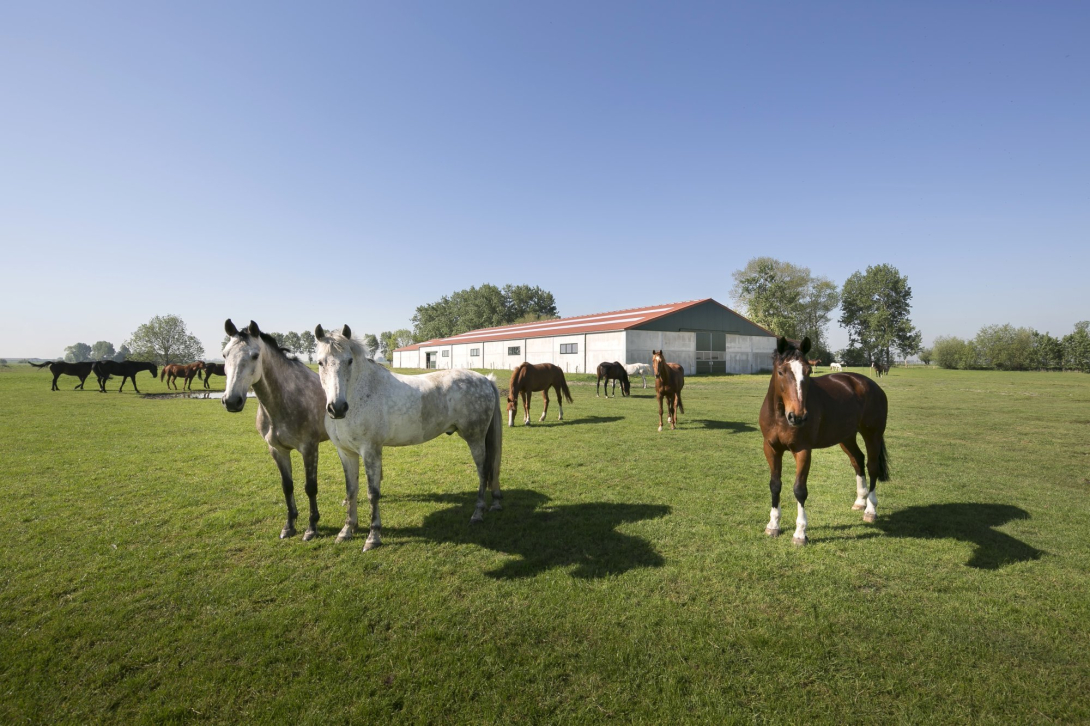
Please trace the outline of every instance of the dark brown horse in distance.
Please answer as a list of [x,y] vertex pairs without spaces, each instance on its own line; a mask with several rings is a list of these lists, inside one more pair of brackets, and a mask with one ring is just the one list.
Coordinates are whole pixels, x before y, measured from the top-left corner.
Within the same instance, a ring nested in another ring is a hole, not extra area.
[[113,376],[122,376],[122,381],[119,392],[123,390],[126,380],[131,378],[133,387],[136,393],[140,393],[136,385],[136,373],[143,371],[149,371],[154,378],[158,376],[156,363],[140,361],[121,361],[104,360],[93,363],[93,371],[97,378],[101,392],[106,393],[106,381]]
[[86,378],[91,374],[94,363],[90,361],[72,363],[63,361],[47,362],[39,364],[33,363],[29,364],[39,369],[48,367],[53,375],[51,391],[55,391],[59,390],[57,383],[58,378],[62,375],[67,375],[78,377],[80,382],[74,389],[83,389]]
[[178,390],[176,382],[176,378],[184,378],[183,388],[191,390],[191,383],[194,378],[199,376],[205,365],[202,361],[198,361],[185,365],[168,364],[164,366],[160,374],[160,380],[166,379],[167,387],[170,388],[171,383],[174,382],[174,389]]
[[596,398],[598,395],[598,386],[604,377],[605,381],[606,395],[609,398],[609,386],[611,380],[613,383],[613,394],[615,398],[616,392],[617,382],[621,382],[622,396],[630,396],[630,381],[626,368],[620,363],[615,361],[613,362],[604,362],[598,365],[597,369]]
[[890,365],[874,360],[871,364],[871,368],[876,377],[880,377],[884,375],[888,375],[890,369]]
[[558,366],[548,363],[534,365],[524,362],[514,370],[511,377],[507,399],[508,403],[508,426],[514,426],[514,417],[517,412],[519,397],[523,400],[524,412],[524,424],[530,424],[530,402],[532,392],[542,391],[544,409],[539,420],[545,420],[550,400],[548,392],[550,388],[554,389],[558,401],[559,411],[558,420],[563,420],[563,401],[565,397],[568,403],[573,402],[563,371]]
[[211,363],[205,363],[203,372],[204,374],[204,388],[209,389],[209,380],[212,375],[226,376],[225,368],[225,364]]
[[681,395],[681,391],[684,386],[684,369],[680,364],[666,362],[663,351],[652,351],[652,362],[659,413],[659,422],[658,431],[662,431],[663,398],[667,398],[668,410],[668,421],[673,431],[676,427],[677,413],[684,413]]
[[[876,520],[876,481],[889,481],[888,459],[884,439],[888,407],[886,395],[875,381],[854,373],[834,373],[814,378],[805,355],[811,346],[809,338],[804,339],[799,350],[783,337],[778,340],[769,387],[760,412],[760,425],[764,441],[764,452],[771,472],[770,485],[772,510],[765,534],[776,537],[780,532],[780,503],[782,458],[785,451],[791,451],[797,464],[794,491],[798,509],[794,542],[801,545],[807,543],[805,505],[807,497],[807,482],[812,449],[840,445],[848,456],[856,474],[857,497],[852,509],[865,509],[864,521],[870,523]],[[866,458],[856,441],[856,433],[862,434],[866,450]],[[864,468],[870,477],[869,490],[864,480]]]

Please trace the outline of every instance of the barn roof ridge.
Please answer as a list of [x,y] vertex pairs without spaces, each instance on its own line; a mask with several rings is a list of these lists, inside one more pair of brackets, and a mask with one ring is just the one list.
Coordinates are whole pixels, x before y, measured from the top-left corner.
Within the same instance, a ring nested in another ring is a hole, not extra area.
[[[396,351],[411,351],[430,346],[479,342],[473,338],[484,337],[493,337],[500,332],[509,332],[514,336],[520,332],[533,332],[538,334],[525,337],[547,337],[551,334],[560,333],[565,329],[579,324],[580,320],[602,319],[600,325],[608,326],[606,330],[597,330],[585,332],[606,332],[610,330],[622,330],[709,301],[716,302],[713,298],[708,297],[697,299],[647,306],[586,314],[562,318],[476,329],[441,338],[432,339],[396,349]],[[604,320],[604,318],[622,318],[627,315],[638,315],[640,319],[618,320]],[[591,322],[583,326],[594,326]],[[616,327],[608,327],[616,323]]]

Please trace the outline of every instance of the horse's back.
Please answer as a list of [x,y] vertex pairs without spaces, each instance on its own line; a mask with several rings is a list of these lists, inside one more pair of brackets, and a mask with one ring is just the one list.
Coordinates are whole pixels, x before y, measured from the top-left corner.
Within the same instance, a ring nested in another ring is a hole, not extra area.
[[873,379],[850,371],[825,375],[811,379],[811,383],[826,394],[828,399],[848,411],[854,411],[859,418],[859,426],[865,428],[877,428],[884,429],[888,410],[888,400],[884,391]]

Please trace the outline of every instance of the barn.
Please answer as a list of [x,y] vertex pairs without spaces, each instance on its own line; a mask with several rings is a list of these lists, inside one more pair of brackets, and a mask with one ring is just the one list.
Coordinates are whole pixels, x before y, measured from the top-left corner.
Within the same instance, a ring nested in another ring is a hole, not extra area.
[[663,350],[668,361],[681,364],[688,375],[696,373],[753,373],[769,369],[776,342],[774,334],[714,300],[706,299],[476,330],[441,339],[430,340],[393,351],[393,367],[398,368],[452,368],[513,369],[523,362],[556,364],[567,372],[580,373],[594,371],[600,362],[650,363],[652,350]]

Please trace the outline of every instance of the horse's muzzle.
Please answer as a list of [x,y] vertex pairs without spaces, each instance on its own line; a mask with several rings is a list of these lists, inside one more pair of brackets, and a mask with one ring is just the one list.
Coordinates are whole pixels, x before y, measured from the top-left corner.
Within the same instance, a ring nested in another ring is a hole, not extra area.
[[347,401],[342,401],[338,402],[327,404],[326,410],[330,417],[334,419],[342,419],[345,417],[349,407]]
[[792,426],[801,426],[806,422],[808,418],[808,413],[801,416],[798,415],[793,412],[788,412],[786,418],[787,416],[788,423]]
[[245,403],[245,396],[233,396],[231,397],[225,397],[221,398],[221,402],[227,411],[234,413],[240,412],[244,409]]

